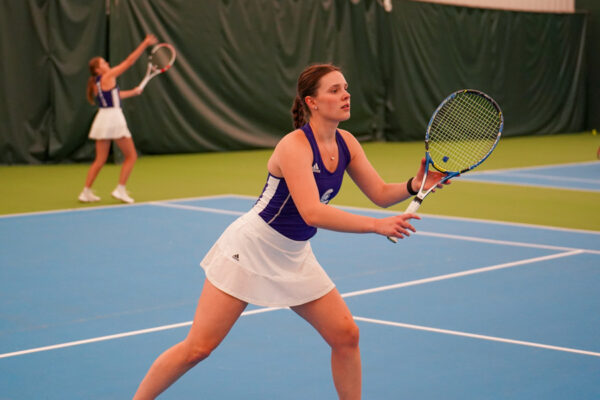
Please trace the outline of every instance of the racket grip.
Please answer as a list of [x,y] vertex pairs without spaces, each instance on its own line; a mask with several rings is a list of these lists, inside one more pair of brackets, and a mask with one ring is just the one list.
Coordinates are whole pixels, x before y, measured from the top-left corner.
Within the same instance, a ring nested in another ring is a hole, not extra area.
[[[422,200],[417,197],[415,197],[409,205],[406,210],[405,213],[415,213],[419,208],[421,204]],[[396,237],[388,236],[387,235],[387,239],[394,243],[398,243],[398,239]]]
[[150,79],[149,76],[146,76],[140,83],[138,86],[139,89],[141,90],[145,89],[144,88],[147,84]]
[[422,201],[416,197],[416,198],[413,199],[405,211],[405,213],[414,213],[418,210],[420,206]]

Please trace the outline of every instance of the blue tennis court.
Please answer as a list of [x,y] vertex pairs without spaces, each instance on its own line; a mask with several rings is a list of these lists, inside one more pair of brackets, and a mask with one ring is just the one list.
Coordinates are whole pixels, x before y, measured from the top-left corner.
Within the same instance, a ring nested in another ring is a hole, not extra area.
[[551,188],[600,192],[600,161],[593,161],[587,162],[549,166],[541,166],[534,167],[470,172],[460,177],[460,179],[483,182]]
[[[320,231],[312,242],[314,251],[348,303],[360,327],[363,368],[363,398],[376,399],[600,399],[600,233],[425,215],[415,225],[419,233],[394,245],[381,236]],[[0,217],[0,377],[0,399],[129,399],[157,355],[186,336],[205,275],[197,263],[228,224],[252,206],[254,199],[234,195]],[[268,309],[250,306],[217,351],[163,394],[163,399],[336,399],[330,373],[328,347],[306,322],[287,309]],[[352,209],[367,215],[382,215],[385,211]]]

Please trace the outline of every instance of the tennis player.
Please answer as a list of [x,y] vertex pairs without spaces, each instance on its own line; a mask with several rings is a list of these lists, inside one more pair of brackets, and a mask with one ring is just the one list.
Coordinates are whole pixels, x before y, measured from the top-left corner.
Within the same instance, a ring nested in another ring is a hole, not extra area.
[[121,100],[130,97],[140,95],[143,91],[137,88],[120,92],[116,79],[133,65],[147,47],[157,43],[155,35],[147,35],[137,48],[122,62],[115,67],[111,67],[108,62],[101,57],[93,57],[89,63],[90,75],[87,86],[87,99],[93,105],[98,105],[99,109],[93,121],[88,137],[96,141],[95,151],[96,149],[95,159],[88,171],[84,187],[78,198],[82,202],[97,202],[101,198],[94,194],[91,188],[97,176],[107,159],[112,140],[118,145],[124,156],[124,161],[121,168],[118,185],[112,192],[113,197],[125,203],[133,203],[134,199],[130,197],[125,187],[127,181],[137,159],[137,153],[121,107]]
[[[359,330],[348,308],[334,284],[314,256],[309,240],[321,228],[345,232],[370,233],[403,238],[416,231],[409,221],[417,215],[403,214],[379,219],[346,212],[328,205],[329,201],[338,194],[345,170],[362,191],[377,205],[385,207],[407,199],[420,185],[425,166],[423,161],[415,178],[403,183],[385,183],[370,163],[357,139],[349,132],[338,128],[338,124],[350,118],[350,96],[346,80],[338,67],[328,64],[308,66],[299,77],[292,111],[295,130],[284,137],[277,145],[267,164],[268,177],[262,193],[251,210],[229,226],[201,261],[206,277],[193,322],[186,339],[167,350],[156,359],[135,394],[134,399],[154,399],[187,371],[208,356],[221,342],[249,303],[265,306],[289,307],[314,327],[331,348],[331,365],[334,384],[340,399],[361,399],[361,364],[359,346]],[[431,186],[441,178],[440,173],[431,171],[425,185]]]

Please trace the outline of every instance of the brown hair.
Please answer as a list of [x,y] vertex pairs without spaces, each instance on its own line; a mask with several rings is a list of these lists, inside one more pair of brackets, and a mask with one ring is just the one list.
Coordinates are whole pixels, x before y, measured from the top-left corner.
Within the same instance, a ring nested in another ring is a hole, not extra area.
[[97,68],[100,63],[102,59],[101,57],[95,57],[90,60],[88,64],[91,76],[88,79],[86,91],[86,98],[90,104],[95,105],[95,99],[94,99],[96,92],[95,88],[96,84]]
[[300,75],[297,82],[297,92],[291,110],[294,128],[299,128],[308,122],[311,112],[304,100],[306,96],[314,96],[319,88],[320,79],[325,75],[334,71],[340,71],[340,68],[331,64],[316,64],[306,67]]

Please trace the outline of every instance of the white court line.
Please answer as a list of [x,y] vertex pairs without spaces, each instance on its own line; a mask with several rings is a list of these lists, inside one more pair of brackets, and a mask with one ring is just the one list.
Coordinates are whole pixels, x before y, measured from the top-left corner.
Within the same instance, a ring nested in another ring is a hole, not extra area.
[[[256,196],[233,194],[224,194],[220,195],[203,196],[174,199],[167,199],[158,201],[138,202],[134,204],[120,204],[100,206],[90,206],[82,208],[63,209],[9,214],[0,215],[0,220],[9,218],[35,216],[40,215],[48,215],[75,212],[95,211],[102,209],[116,209],[124,207],[132,207],[148,205],[163,206],[168,207],[170,202],[204,200],[208,199],[235,198],[245,200],[256,200]],[[600,235],[600,231],[594,230],[570,228],[557,227],[546,225],[510,222],[487,219],[438,215],[434,214],[420,213],[420,215],[443,220],[465,221],[476,223],[493,224],[503,226],[520,226],[535,229],[588,234]],[[341,209],[392,215],[396,215],[402,212],[394,210],[390,210],[378,208],[358,207],[333,204],[331,205]],[[212,209],[223,213],[228,210],[218,209]],[[237,212],[232,211],[232,214]]]
[[[385,291],[408,286],[412,286],[464,276],[523,265],[579,254],[584,251],[579,250],[549,256],[533,258],[516,262],[502,264],[434,277],[390,285],[342,294],[344,298]],[[112,340],[126,337],[179,328],[191,325],[192,321],[184,322],[139,330],[104,336],[59,344],[0,354],[0,359],[69,347],[98,342]],[[281,307],[270,307],[266,308],[261,308],[244,312],[242,316],[258,314],[277,310],[286,309]]]
[[503,181],[499,180],[494,180],[486,179],[482,177],[471,177],[468,179],[464,179],[464,182],[479,182],[494,185],[515,186],[529,188],[538,188],[553,189],[569,191],[582,192],[589,192],[593,193],[600,192],[600,189],[590,188],[578,188],[566,187],[557,185],[547,184],[525,183],[521,183],[507,180]]
[[154,205],[161,207],[183,209],[197,211],[201,211],[205,212],[223,214],[240,216],[246,213],[244,212],[227,210],[207,207],[178,204],[166,203],[153,201],[146,204]]
[[[549,181],[562,181],[571,182],[592,183],[596,184],[600,183],[600,180],[596,179],[579,178],[569,177],[556,176],[552,176],[537,174],[526,173],[512,172],[506,172],[502,173],[498,173],[492,174],[496,176],[507,177],[515,177],[532,178],[541,179]],[[492,175],[491,173],[486,175]]]
[[[444,215],[440,215],[424,213],[419,213],[419,215],[437,219],[455,221],[463,221],[480,224],[487,224],[514,227],[523,227],[533,229],[555,231],[559,232],[576,233],[600,235],[600,230],[594,230],[558,227],[543,225],[523,223],[502,221],[480,218],[461,217]],[[346,206],[332,204],[332,206],[345,210],[383,214],[390,215],[397,215],[403,211],[373,208]]]
[[[459,235],[438,233],[423,231],[417,231],[414,235],[419,235],[426,236],[475,242],[508,246],[535,248],[551,250],[563,251],[580,250],[589,253],[596,254],[600,254],[600,250],[581,249],[568,247],[547,245],[510,241],[483,238]],[[161,207],[173,208],[189,210],[232,215],[242,215],[246,212],[233,211],[197,206],[186,205],[157,202],[151,202],[149,204]]]
[[418,285],[460,277],[498,270],[520,266],[549,260],[571,256],[583,253],[581,250],[575,250],[569,252],[539,257],[532,258],[514,262],[506,263],[464,271],[421,279],[373,288],[346,293],[341,296],[345,298],[379,292],[405,287]]
[[241,196],[234,194],[224,194],[220,195],[215,195],[196,197],[172,199],[157,201],[137,202],[133,204],[117,204],[94,206],[90,206],[78,208],[71,208],[55,210],[38,211],[21,213],[8,214],[0,215],[0,219],[6,219],[18,217],[22,217],[46,215],[60,214],[64,213],[94,211],[105,209],[117,209],[127,207],[137,207],[156,203],[162,205],[169,201],[173,202],[178,201],[188,201],[227,198],[233,197],[235,198]]
[[[193,325],[191,320],[186,322],[178,323],[151,328],[132,331],[116,334],[87,339],[46,346],[8,353],[0,354],[0,359],[18,356],[28,354],[47,351],[64,348],[77,346],[92,343],[117,339],[127,337],[150,333],[174,329]],[[270,307],[247,311],[242,313],[242,316],[257,314],[278,310],[283,308]]]
[[469,172],[469,175],[481,175],[498,173],[509,172],[530,171],[541,170],[545,170],[550,168],[565,167],[574,167],[592,165],[600,163],[599,161],[587,161],[583,162],[575,162],[569,163],[541,165],[530,167],[523,167],[505,168],[497,169],[481,170],[477,171]]
[[382,320],[353,316],[355,320],[377,324],[399,327],[445,334],[498,342],[541,348],[558,351],[567,352],[600,357],[600,353],[564,347],[555,346],[532,342],[509,339],[499,337],[489,336],[458,331],[428,327],[424,326],[394,322]]
[[566,251],[579,250],[582,252],[594,254],[600,254],[600,250],[596,250],[576,248],[531,243],[510,241],[491,239],[476,237],[459,235],[435,233],[436,232],[417,231],[414,235],[420,235],[425,236],[436,237],[459,240],[476,242],[490,244],[494,244],[518,247],[536,248],[549,250]]

